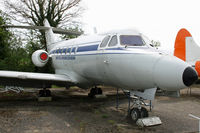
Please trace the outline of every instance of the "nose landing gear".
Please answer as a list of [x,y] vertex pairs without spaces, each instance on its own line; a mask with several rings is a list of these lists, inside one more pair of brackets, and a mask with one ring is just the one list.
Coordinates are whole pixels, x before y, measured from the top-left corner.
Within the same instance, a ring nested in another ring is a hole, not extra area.
[[[138,119],[143,118],[149,117],[149,115],[148,110],[143,106],[150,106],[150,111],[152,108],[152,106],[151,101],[154,100],[155,96],[156,88],[150,88],[152,89],[147,89],[143,92],[128,90],[126,90],[122,89],[124,93],[128,98],[129,101],[128,106],[128,118],[130,118],[133,122],[137,122]],[[144,100],[149,100],[150,102],[149,104],[145,103]],[[117,108],[118,106],[118,99],[117,101]],[[118,94],[118,91],[117,92]]]
[[131,109],[130,110],[129,115],[132,121],[133,120],[135,122],[140,118],[145,118],[149,116],[147,109],[143,107],[141,107],[141,109],[134,107]]

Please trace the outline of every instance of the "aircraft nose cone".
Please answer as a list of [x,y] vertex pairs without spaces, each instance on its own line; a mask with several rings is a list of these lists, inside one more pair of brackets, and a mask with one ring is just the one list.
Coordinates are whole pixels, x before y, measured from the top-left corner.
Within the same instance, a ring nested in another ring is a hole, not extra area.
[[198,79],[197,72],[187,63],[173,56],[161,56],[155,64],[154,67],[154,79],[155,85],[159,87],[168,91],[174,91],[182,89],[187,87],[191,85]]
[[187,86],[189,86],[193,84],[198,78],[198,76],[195,70],[191,67],[188,67],[184,70],[182,78],[183,79],[183,83]]

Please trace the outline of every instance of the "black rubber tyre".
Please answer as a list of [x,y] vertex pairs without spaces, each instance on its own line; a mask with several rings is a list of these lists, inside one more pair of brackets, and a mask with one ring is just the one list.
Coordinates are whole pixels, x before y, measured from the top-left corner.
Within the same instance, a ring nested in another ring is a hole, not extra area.
[[146,108],[142,107],[140,111],[140,118],[144,118],[149,116],[148,112]]
[[88,97],[93,98],[95,96],[93,94],[89,93],[88,92]]
[[88,97],[93,98],[94,98],[94,97],[96,93],[96,89],[95,88],[91,88],[90,93],[88,93]]
[[140,117],[140,112],[138,108],[132,108],[130,111],[130,117],[132,121],[136,122]]
[[94,95],[101,94],[102,94],[102,89],[100,88],[91,88],[90,93],[88,93],[88,97],[94,98],[96,96]]
[[44,97],[45,95],[45,94],[44,90],[39,90],[39,97]]
[[101,88],[97,88],[97,94],[102,94],[102,89]]
[[49,90],[44,90],[46,91],[46,95],[44,96],[49,97],[51,96],[51,91]]
[[49,90],[39,90],[39,97],[50,97],[51,95],[51,91]]

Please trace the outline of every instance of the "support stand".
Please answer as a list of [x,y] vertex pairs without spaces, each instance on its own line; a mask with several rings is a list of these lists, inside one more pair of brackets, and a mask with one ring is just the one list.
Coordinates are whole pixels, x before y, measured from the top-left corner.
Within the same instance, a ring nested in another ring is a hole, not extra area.
[[117,88],[117,92],[116,103],[116,108],[118,111],[119,103],[119,93],[118,95],[119,91],[119,88]]
[[189,116],[194,118],[198,120],[199,120],[199,128],[198,132],[200,133],[200,117],[195,116],[191,114],[189,114]]

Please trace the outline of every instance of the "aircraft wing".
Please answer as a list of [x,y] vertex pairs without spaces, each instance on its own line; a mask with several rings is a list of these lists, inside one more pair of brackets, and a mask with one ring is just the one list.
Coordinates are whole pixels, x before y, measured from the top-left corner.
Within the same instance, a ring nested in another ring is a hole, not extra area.
[[14,86],[29,87],[41,88],[46,87],[48,88],[49,87],[52,85],[66,86],[70,86],[74,84],[75,84],[75,80],[74,82],[69,76],[65,75],[58,74],[54,74],[36,73],[25,72],[9,71],[0,71],[0,85]]

